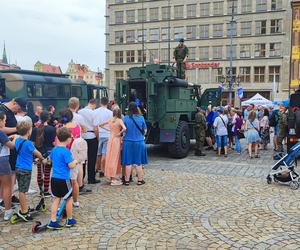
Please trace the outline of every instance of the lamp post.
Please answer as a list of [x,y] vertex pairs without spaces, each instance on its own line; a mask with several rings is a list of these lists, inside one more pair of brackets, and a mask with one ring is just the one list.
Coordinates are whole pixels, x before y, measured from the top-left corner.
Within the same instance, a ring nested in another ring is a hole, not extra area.
[[225,75],[222,75],[220,79],[221,84],[222,88],[227,88],[229,91],[229,98],[231,98],[227,103],[228,105],[232,105],[232,94],[235,87],[239,87],[241,82],[241,77],[238,75],[235,80],[233,77],[232,72],[231,70],[231,74],[229,69],[229,74]]

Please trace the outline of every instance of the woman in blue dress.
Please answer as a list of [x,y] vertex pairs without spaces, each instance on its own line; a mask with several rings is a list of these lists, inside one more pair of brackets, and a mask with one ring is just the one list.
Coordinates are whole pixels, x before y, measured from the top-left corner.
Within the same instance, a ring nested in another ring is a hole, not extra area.
[[145,141],[144,136],[147,131],[147,127],[143,116],[139,114],[138,107],[135,102],[130,102],[128,108],[128,114],[124,118],[124,123],[127,129],[124,137],[123,138],[123,143],[122,152],[121,163],[125,168],[125,185],[128,187],[133,164],[136,168],[138,180],[137,181],[137,185],[142,185],[146,183],[143,179],[143,165],[148,164],[148,159]]
[[256,113],[253,111],[251,111],[248,116],[248,119],[245,124],[246,138],[248,145],[248,149],[249,155],[251,159],[253,158],[252,153],[252,149],[254,146],[255,150],[255,158],[259,158],[258,149],[259,144],[260,140],[259,129],[259,122],[257,118],[256,117]]

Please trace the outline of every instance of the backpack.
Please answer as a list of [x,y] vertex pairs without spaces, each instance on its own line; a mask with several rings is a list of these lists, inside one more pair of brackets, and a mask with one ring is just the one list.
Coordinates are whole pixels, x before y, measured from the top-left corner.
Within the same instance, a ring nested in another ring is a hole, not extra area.
[[87,142],[82,138],[81,137],[73,139],[71,148],[70,150],[74,159],[75,160],[76,160],[80,163],[84,163],[87,159]]
[[273,111],[269,119],[269,126],[272,127],[276,127],[278,123],[279,117],[278,111]]

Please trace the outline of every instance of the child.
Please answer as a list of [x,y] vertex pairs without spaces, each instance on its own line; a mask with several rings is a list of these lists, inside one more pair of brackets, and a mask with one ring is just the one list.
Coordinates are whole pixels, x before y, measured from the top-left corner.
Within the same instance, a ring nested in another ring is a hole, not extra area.
[[42,160],[42,161],[46,161],[42,155],[35,147],[32,142],[28,139],[31,135],[32,129],[32,123],[27,121],[22,121],[17,124],[17,131],[20,137],[16,139],[15,145],[17,153],[16,170],[16,175],[18,183],[19,194],[20,204],[20,209],[18,213],[19,217],[23,219],[24,221],[28,221],[33,219],[30,213],[25,194],[29,189],[31,179],[31,175],[33,162],[33,155]]
[[0,188],[2,192],[2,196],[4,201],[5,211],[4,216],[4,220],[9,220],[12,215],[13,215],[13,211],[11,207],[11,196],[12,188],[11,175],[12,173],[9,161],[10,149],[14,149],[14,144],[9,139],[7,135],[2,131],[1,130],[5,126],[6,120],[6,116],[4,112],[0,111]]
[[70,227],[76,224],[76,220],[72,218],[72,187],[70,177],[70,169],[74,168],[78,163],[76,160],[73,160],[70,150],[66,147],[72,142],[72,135],[70,129],[62,127],[57,130],[57,145],[52,151],[50,156],[52,163],[51,191],[55,198],[51,208],[51,219],[47,227],[51,229],[61,229],[64,227],[56,220],[57,212],[58,208],[62,198],[67,199],[66,207],[67,217],[66,226]]

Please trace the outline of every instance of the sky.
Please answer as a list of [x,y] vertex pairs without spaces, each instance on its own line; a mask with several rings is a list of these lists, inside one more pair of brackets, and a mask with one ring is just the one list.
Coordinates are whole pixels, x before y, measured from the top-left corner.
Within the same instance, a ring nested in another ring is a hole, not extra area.
[[104,52],[105,48],[105,0],[0,0],[0,55],[2,60],[3,44],[5,40],[7,55],[11,63],[16,63],[23,69],[33,69],[33,65],[39,60],[43,63],[49,63],[60,66],[64,73],[71,59],[80,64],[87,64],[91,69],[96,71],[98,67],[103,70],[105,66],[105,56]]

